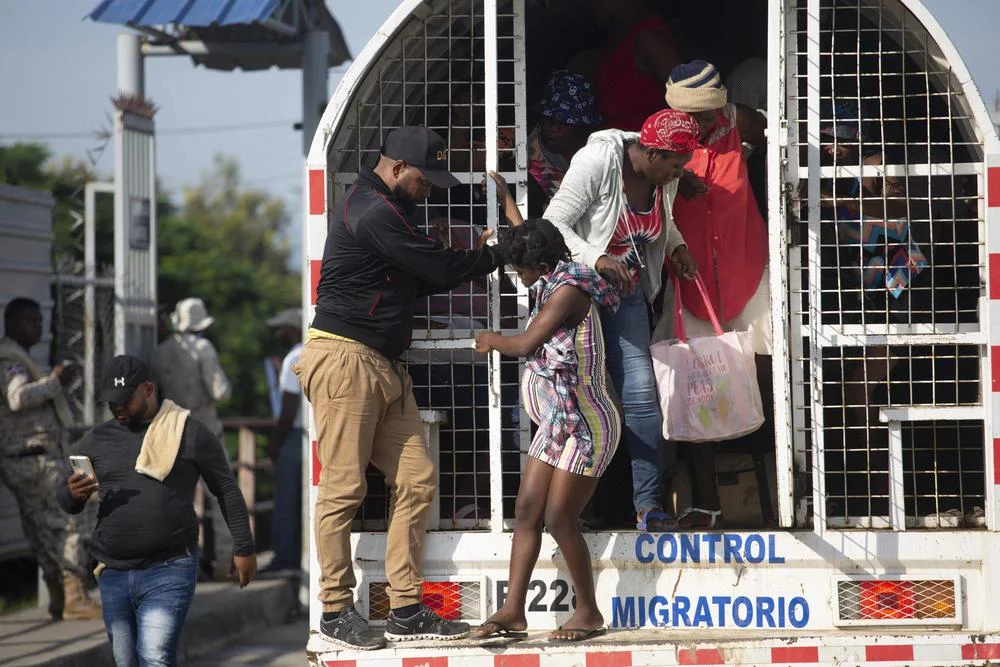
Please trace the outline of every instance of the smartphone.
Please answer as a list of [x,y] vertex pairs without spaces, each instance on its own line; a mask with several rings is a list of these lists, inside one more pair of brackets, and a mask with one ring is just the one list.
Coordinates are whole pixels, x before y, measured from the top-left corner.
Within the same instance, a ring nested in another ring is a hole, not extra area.
[[71,466],[74,472],[81,472],[85,474],[97,478],[91,461],[88,456],[78,456],[74,455],[69,457]]

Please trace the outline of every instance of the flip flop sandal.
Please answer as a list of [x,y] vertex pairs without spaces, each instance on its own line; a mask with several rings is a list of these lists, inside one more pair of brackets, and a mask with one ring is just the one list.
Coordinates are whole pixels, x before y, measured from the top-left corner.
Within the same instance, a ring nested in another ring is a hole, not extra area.
[[[676,530],[678,526],[677,520],[670,514],[661,510],[649,510],[640,513],[637,517],[636,529],[645,532],[664,532]],[[649,528],[652,523],[653,527]]]
[[571,633],[575,633],[574,638],[556,638],[550,637],[550,641],[564,642],[569,643],[578,643],[607,633],[607,627],[602,627],[590,629],[576,628],[567,628],[559,627],[557,631]]
[[[516,631],[510,630],[497,621],[486,621],[481,625],[474,629],[470,635],[471,638],[479,640],[493,638],[523,639],[528,637],[527,631]],[[477,630],[487,629],[484,634],[476,634]]]
[[686,518],[692,517],[696,515],[708,516],[708,523],[704,525],[699,524],[690,526],[690,528],[711,529],[715,527],[718,519],[722,514],[722,510],[708,510],[696,507],[692,507],[687,509],[678,516],[677,520],[678,526]]

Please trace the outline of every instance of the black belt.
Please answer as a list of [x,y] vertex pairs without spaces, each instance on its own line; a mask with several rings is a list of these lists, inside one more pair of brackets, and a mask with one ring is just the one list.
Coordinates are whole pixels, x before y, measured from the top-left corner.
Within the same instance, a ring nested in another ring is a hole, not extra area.
[[47,454],[47,450],[43,447],[32,447],[17,453],[4,455],[4,458],[13,458],[18,459],[39,456]]

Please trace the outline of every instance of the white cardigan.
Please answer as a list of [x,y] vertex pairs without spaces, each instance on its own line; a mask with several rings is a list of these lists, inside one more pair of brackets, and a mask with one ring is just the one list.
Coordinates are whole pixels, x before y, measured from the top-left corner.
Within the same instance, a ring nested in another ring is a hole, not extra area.
[[[626,202],[623,191],[622,167],[626,142],[638,141],[638,133],[610,129],[592,134],[586,145],[575,154],[558,190],[553,197],[543,216],[557,227],[562,234],[574,260],[595,268],[598,260],[606,251]],[[677,190],[677,180],[663,186],[662,234],[647,249],[645,260],[646,268],[640,271],[640,283],[648,300],[652,300],[659,291],[662,268],[665,258],[685,242],[672,217],[672,206]]]

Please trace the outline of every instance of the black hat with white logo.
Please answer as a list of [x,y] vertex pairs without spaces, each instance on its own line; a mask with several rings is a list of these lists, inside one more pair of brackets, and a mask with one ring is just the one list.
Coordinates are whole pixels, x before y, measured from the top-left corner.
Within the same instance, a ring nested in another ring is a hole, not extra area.
[[141,384],[152,381],[152,373],[150,368],[141,358],[131,355],[119,355],[107,362],[102,370],[100,401],[117,404],[126,403]]
[[447,149],[444,139],[437,133],[424,126],[407,126],[392,130],[387,136],[381,152],[385,157],[395,160],[400,160],[411,166],[418,168],[430,183],[441,188],[450,188],[459,184],[458,179],[448,171]]

